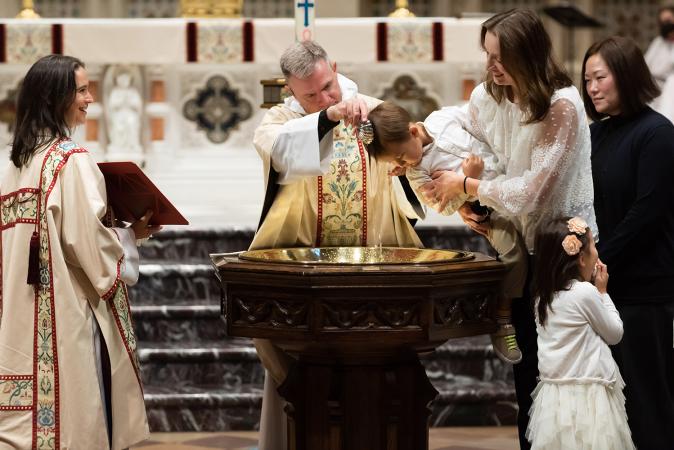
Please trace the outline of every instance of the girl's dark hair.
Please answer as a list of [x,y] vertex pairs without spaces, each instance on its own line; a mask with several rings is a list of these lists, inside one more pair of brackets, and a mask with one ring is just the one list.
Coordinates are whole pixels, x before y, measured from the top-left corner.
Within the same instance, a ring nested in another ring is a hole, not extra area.
[[[522,110],[526,113],[526,124],[542,121],[550,108],[552,95],[556,90],[572,85],[572,80],[556,61],[553,56],[551,41],[539,17],[531,10],[518,8],[493,16],[482,24],[481,35],[481,43],[483,48],[487,32],[491,32],[498,37],[501,63],[513,79],[516,85]],[[486,82],[486,91],[499,103],[513,95],[512,87],[497,85],[488,71]]]
[[569,282],[574,279],[580,279],[580,269],[578,263],[581,253],[587,251],[589,243],[589,234],[588,230],[582,235],[575,233],[582,245],[580,253],[573,255],[568,255],[562,246],[562,242],[566,236],[574,233],[570,232],[567,223],[570,217],[555,219],[540,227],[536,234],[534,244],[536,259],[531,287],[532,299],[540,298],[537,309],[539,323],[544,327],[546,322],[548,309],[552,311],[552,302],[555,292],[568,289]]
[[53,139],[66,137],[71,133],[66,120],[66,112],[74,101],[77,89],[75,77],[75,71],[86,66],[78,59],[73,57],[60,55],[48,55],[38,60],[28,71],[22,83],[17,99],[16,115],[13,141],[11,151],[11,159],[16,167],[21,168],[27,164],[35,151]]
[[631,116],[643,110],[650,101],[660,95],[660,90],[656,84],[646,63],[643,54],[636,44],[630,39],[618,36],[613,36],[592,44],[585,54],[582,66],[583,85],[582,94],[586,112],[594,121],[598,121],[607,116],[607,114],[599,113],[596,109],[587,90],[584,80],[587,60],[595,54],[599,54],[606,64],[613,78],[620,102],[620,115]]
[[375,159],[385,153],[387,143],[396,142],[404,142],[411,137],[409,127],[412,120],[410,114],[403,108],[389,101],[384,101],[378,105],[368,113],[368,119],[372,123],[374,134],[374,139],[367,147],[368,154]]

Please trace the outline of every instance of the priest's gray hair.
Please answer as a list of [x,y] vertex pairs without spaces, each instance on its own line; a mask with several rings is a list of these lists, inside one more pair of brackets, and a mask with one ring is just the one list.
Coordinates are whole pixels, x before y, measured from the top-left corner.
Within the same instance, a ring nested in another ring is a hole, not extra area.
[[284,76],[288,79],[291,75],[303,80],[308,77],[313,73],[316,63],[322,60],[329,62],[326,51],[320,45],[314,41],[305,41],[301,42],[296,42],[284,51],[280,59],[280,66]]

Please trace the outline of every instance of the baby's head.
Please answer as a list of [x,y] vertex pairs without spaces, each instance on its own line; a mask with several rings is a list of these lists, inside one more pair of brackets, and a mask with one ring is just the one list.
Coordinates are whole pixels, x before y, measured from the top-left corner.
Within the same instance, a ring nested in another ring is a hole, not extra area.
[[539,321],[544,326],[548,308],[551,308],[552,296],[555,292],[567,289],[568,285],[571,280],[591,281],[598,259],[598,255],[592,233],[585,221],[578,217],[566,217],[553,220],[541,226],[536,235],[534,244],[535,248],[536,262],[532,283],[533,298],[540,297],[538,309]]
[[391,102],[385,101],[368,113],[368,119],[372,125],[374,137],[371,143],[367,145],[368,154],[379,161],[391,162],[403,167],[416,166],[421,161],[423,145],[418,125],[412,122],[410,115],[405,109]]

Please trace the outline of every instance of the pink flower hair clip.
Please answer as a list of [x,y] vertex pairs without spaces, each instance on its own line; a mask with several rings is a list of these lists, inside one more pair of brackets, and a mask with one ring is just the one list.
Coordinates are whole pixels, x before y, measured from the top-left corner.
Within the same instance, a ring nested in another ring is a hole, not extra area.
[[588,226],[585,220],[579,217],[573,217],[567,221],[567,225],[570,232],[581,236],[585,234]]
[[569,256],[573,256],[578,254],[582,247],[582,243],[575,234],[568,234],[562,242],[562,246],[565,251]]

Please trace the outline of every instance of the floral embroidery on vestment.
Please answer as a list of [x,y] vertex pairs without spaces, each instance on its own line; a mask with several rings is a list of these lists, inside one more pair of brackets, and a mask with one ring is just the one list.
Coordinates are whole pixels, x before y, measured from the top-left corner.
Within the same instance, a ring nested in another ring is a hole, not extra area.
[[364,149],[361,142],[354,135],[350,126],[346,127],[341,123],[333,132],[334,153],[328,174],[318,177],[318,209],[316,246],[367,246],[367,173]]

